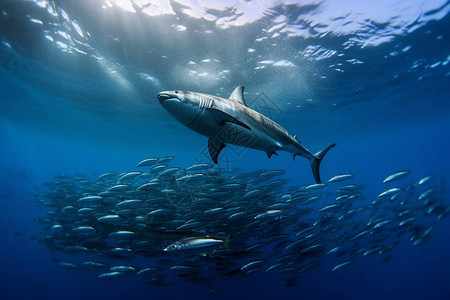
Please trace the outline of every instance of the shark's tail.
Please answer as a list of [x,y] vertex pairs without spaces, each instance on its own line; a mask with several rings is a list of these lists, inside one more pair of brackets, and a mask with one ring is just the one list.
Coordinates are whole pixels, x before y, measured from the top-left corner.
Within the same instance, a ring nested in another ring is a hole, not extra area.
[[320,175],[319,171],[319,167],[322,160],[325,155],[332,147],[336,146],[336,144],[333,144],[314,154],[310,160],[310,162],[314,177],[316,181],[316,183],[321,183]]

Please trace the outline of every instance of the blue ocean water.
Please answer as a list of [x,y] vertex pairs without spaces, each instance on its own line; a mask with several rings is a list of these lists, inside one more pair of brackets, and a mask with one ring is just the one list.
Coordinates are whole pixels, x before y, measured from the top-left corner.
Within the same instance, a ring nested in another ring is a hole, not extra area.
[[[3,271],[0,276],[0,298],[7,299],[149,298],[264,299],[301,297],[307,299],[448,299],[450,294],[448,270],[450,266],[449,218],[432,219],[432,239],[414,247],[406,234],[391,253],[392,258],[385,264],[380,256],[358,256],[352,264],[336,272],[330,271],[341,259],[320,255],[320,266],[299,274],[296,285],[288,289],[279,288],[289,276],[260,270],[245,276],[226,278],[218,276],[208,286],[220,292],[213,293],[200,284],[178,280],[168,287],[156,287],[133,275],[102,281],[95,272],[63,268],[59,262],[81,263],[85,257],[61,252],[44,246],[41,220],[46,218],[46,208],[35,204],[46,191],[45,183],[60,175],[84,174],[92,178],[111,171],[119,173],[136,170],[136,163],[148,157],[176,156],[171,165],[184,168],[199,162],[211,162],[205,153],[207,139],[181,125],[161,107],[156,96],[162,90],[187,90],[228,97],[236,86],[244,85],[248,105],[279,123],[314,153],[332,143],[339,144],[326,155],[320,168],[324,182],[337,174],[353,173],[352,183],[363,185],[361,201],[373,202],[382,191],[395,186],[405,187],[432,173],[440,188],[439,201],[449,205],[446,179],[450,178],[448,153],[450,130],[450,36],[449,1],[300,1],[127,1],[89,1],[3,0],[0,5],[0,135],[1,139],[0,174],[1,242]],[[282,152],[268,159],[264,152],[230,145],[221,154],[219,165],[224,168],[241,168],[243,173],[261,169],[284,170],[290,185],[301,186],[315,183],[307,160]],[[407,169],[411,174],[392,185],[381,183],[387,175]],[[419,217],[428,218],[425,210]]]

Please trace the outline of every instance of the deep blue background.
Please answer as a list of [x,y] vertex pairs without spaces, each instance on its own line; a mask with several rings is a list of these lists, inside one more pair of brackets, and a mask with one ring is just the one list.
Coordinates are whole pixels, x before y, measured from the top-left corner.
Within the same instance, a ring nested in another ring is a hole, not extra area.
[[[280,285],[286,277],[261,271],[244,278],[218,279],[209,286],[221,290],[220,294],[211,294],[203,286],[179,282],[166,288],[154,288],[135,276],[129,276],[115,280],[100,280],[97,273],[65,269],[55,261],[81,261],[85,258],[79,254],[72,256],[51,251],[37,241],[41,238],[40,225],[32,219],[45,216],[44,208],[35,206],[34,199],[45,190],[41,184],[59,174],[86,174],[92,178],[109,171],[122,172],[134,170],[137,163],[146,157],[175,155],[173,166],[187,167],[197,161],[208,140],[177,123],[156,102],[157,91],[172,89],[188,89],[227,97],[236,85],[245,84],[247,100],[263,91],[282,112],[273,118],[298,137],[305,146],[314,152],[334,142],[339,143],[326,156],[320,169],[325,181],[335,175],[349,172],[355,174],[354,182],[365,185],[363,196],[369,201],[387,188],[381,180],[398,170],[410,170],[411,174],[397,184],[405,186],[431,173],[448,181],[450,174],[448,152],[450,144],[449,16],[430,22],[419,29],[396,36],[392,41],[375,46],[343,49],[342,44],[357,33],[341,36],[328,35],[324,38],[277,41],[278,48],[254,43],[259,27],[265,28],[265,19],[237,30],[220,31],[214,41],[235,41],[239,47],[228,53],[217,44],[205,46],[203,36],[185,32],[177,33],[172,41],[182,39],[189,46],[184,50],[169,43],[158,43],[167,35],[165,22],[183,22],[191,28],[216,28],[206,21],[188,18],[177,12],[181,19],[176,21],[171,17],[145,19],[146,39],[130,34],[136,27],[134,16],[114,10],[114,15],[122,22],[104,24],[89,17],[97,11],[88,12],[69,1],[54,4],[65,8],[83,29],[91,31],[89,55],[67,54],[44,38],[45,29],[29,20],[47,14],[33,4],[6,0],[0,10],[0,76],[0,246],[1,252],[0,299],[149,299],[257,299],[292,298],[321,299],[450,299],[450,238],[450,217],[438,221],[433,238],[423,245],[413,247],[406,236],[393,252],[393,260],[384,264],[378,256],[360,257],[352,264],[338,272],[329,271],[339,260],[329,257],[322,261],[322,267],[302,273],[298,286],[282,291]],[[308,161],[299,156],[294,163],[290,154],[284,153],[269,160],[264,152],[246,149],[237,155],[229,146],[222,154],[231,160],[228,166],[246,169],[283,169],[293,185],[305,185],[313,181]],[[184,75],[174,72],[185,61],[216,57],[230,69],[231,77],[217,83],[182,80]],[[345,54],[342,59],[336,55],[328,59],[316,60],[298,57],[298,52],[308,44],[319,44]],[[253,70],[257,60],[269,59],[277,53],[297,63],[297,68]],[[329,66],[356,57],[364,64],[343,64],[344,72],[338,72]],[[256,47],[259,58],[247,58],[247,47]],[[149,59],[154,53],[170,57],[167,61]],[[155,77],[153,83],[136,75],[140,73]],[[105,64],[100,66],[93,57],[104,57]],[[441,196],[449,205],[447,189]],[[60,29],[66,28],[62,19],[58,19]],[[132,88],[120,84],[124,80],[131,84]],[[448,2],[440,8],[446,10]],[[374,24],[382,28],[387,24]],[[131,18],[129,24],[122,21]]]

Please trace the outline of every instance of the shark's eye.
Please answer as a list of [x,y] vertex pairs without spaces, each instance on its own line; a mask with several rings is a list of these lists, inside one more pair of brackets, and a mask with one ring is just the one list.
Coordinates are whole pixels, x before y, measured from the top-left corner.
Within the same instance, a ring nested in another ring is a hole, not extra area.
[[178,94],[178,91],[176,89],[175,94]]

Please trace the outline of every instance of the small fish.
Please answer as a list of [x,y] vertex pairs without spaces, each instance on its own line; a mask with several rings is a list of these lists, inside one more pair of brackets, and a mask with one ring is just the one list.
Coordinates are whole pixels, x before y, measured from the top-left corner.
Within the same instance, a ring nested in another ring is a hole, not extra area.
[[119,266],[115,266],[110,268],[110,271],[114,272],[118,272],[129,273],[135,272],[135,268],[131,266],[127,266],[121,265]]
[[85,196],[87,197],[83,197],[79,199],[78,198],[78,202],[82,204],[89,204],[98,203],[102,201],[102,197],[100,196]]
[[142,269],[135,274],[139,275],[143,275],[151,273],[161,272],[162,270],[161,268],[157,267],[150,267]]
[[274,269],[279,268],[284,265],[286,264],[282,262],[278,263],[277,263],[273,265],[266,269],[266,272],[270,271]]
[[318,208],[318,212],[321,212],[335,208],[340,206],[340,204],[333,203],[335,204],[330,204],[323,207],[319,209]]
[[106,264],[98,262],[92,261],[85,261],[87,262],[83,262],[82,265],[83,267],[89,269],[106,268],[107,266]]
[[64,229],[63,228],[61,225],[57,224],[55,226],[54,224],[51,228],[52,231],[55,232],[60,232]]
[[131,238],[135,236],[136,235],[135,232],[129,231],[117,231],[109,234],[109,237],[120,238]]
[[376,229],[386,224],[391,222],[391,220],[384,220],[382,221],[381,221],[377,223],[373,226],[373,229]]
[[203,223],[201,222],[195,221],[197,222],[188,222],[176,228],[178,230],[182,230],[193,229],[197,227],[203,226]]
[[313,250],[322,246],[322,243],[319,242],[319,243],[314,244],[301,250],[301,252],[299,253],[303,254],[307,253],[312,250]]
[[335,247],[326,252],[326,255],[329,255],[336,252],[340,249],[340,246],[336,246],[338,247]]
[[118,215],[107,215],[105,216],[97,218],[98,222],[108,224],[116,224],[120,222],[121,221],[121,217]]
[[151,166],[155,164],[158,160],[158,158],[148,158],[143,160],[137,164],[137,167]]
[[277,203],[270,205],[268,208],[272,210],[277,210],[290,208],[289,207],[292,205],[289,203]]
[[408,225],[406,224],[410,223],[416,219],[418,218],[415,217],[411,217],[409,218],[404,220],[399,223],[400,228],[402,226]]
[[168,157],[163,157],[158,159],[158,163],[160,164],[169,162],[174,159],[174,156],[166,156]]
[[327,186],[327,184],[323,183],[315,183],[317,184],[312,184],[305,187],[306,190],[312,190],[321,189]]
[[265,212],[257,215],[253,218],[256,219],[258,219],[274,217],[280,216],[282,213],[282,211],[280,210],[269,210]]
[[157,216],[165,216],[170,215],[174,213],[174,210],[172,209],[162,208],[151,211],[147,215],[148,217]]
[[337,271],[350,264],[354,261],[352,260],[348,260],[343,262],[339,264],[338,264],[332,268],[332,271]]
[[242,271],[246,271],[250,269],[255,269],[260,267],[266,263],[266,261],[264,260],[257,260],[250,262],[246,264],[240,268]]
[[291,243],[285,247],[285,250],[287,250],[293,247],[295,247],[300,244],[304,242],[305,242],[306,238],[301,238]]
[[321,265],[320,262],[314,261],[306,265],[300,269],[299,269],[298,273],[302,273],[306,271],[307,270],[318,267]]
[[303,201],[302,200],[301,204],[310,204],[320,199],[321,197],[321,195],[313,195],[307,198]]
[[171,244],[162,250],[168,252],[178,251],[201,250],[218,248],[220,246],[224,243],[224,240],[211,238],[193,237],[188,238],[184,238]]
[[389,189],[383,192],[378,195],[378,198],[386,197],[395,195],[401,192],[402,190],[399,188],[393,188]]
[[73,206],[65,206],[64,208],[63,206],[62,212],[70,214],[70,213],[74,213],[76,210],[77,209]]
[[101,274],[97,277],[102,278],[108,279],[113,278],[115,278],[121,277],[127,274],[123,272],[119,272],[115,271],[116,272],[110,272]]
[[418,185],[422,185],[428,183],[434,176],[434,174],[431,174],[429,175],[425,177],[424,177],[418,181]]
[[99,176],[99,180],[104,180],[113,178],[116,174],[115,172],[107,172],[109,173],[105,173]]
[[125,184],[117,184],[119,185],[115,185],[107,189],[109,190],[107,191],[122,192],[127,190],[131,187],[129,185]]
[[160,173],[160,176],[167,176],[172,175],[178,172],[181,169],[178,167],[171,167],[173,168],[169,168],[165,170]]
[[218,208],[214,208],[204,211],[204,213],[202,214],[207,215],[214,215],[219,213],[224,210],[223,209],[222,207],[216,207]]
[[89,208],[85,207],[87,208],[82,208],[77,211],[77,214],[81,216],[86,216],[91,215],[96,211],[92,208]]
[[355,235],[350,239],[352,241],[357,239],[361,237],[369,232],[369,230],[364,230]]
[[410,172],[406,170],[404,171],[400,171],[390,175],[383,180],[383,183],[386,183],[398,180],[407,176]]
[[238,212],[234,213],[227,218],[230,220],[237,219],[243,216],[247,215],[247,212],[243,211],[245,212]]
[[272,171],[267,171],[261,174],[260,173],[260,177],[265,177],[263,178],[269,179],[278,176],[282,175],[286,172],[283,170],[270,170]]
[[371,248],[365,251],[363,254],[365,256],[377,254],[378,252],[382,250],[383,249],[379,246],[378,246]]
[[446,217],[450,214],[450,207],[445,207],[445,208],[441,210],[438,214],[437,219],[439,220]]
[[223,185],[219,188],[226,190],[235,190],[242,189],[243,187],[243,185],[238,183],[229,183],[224,185]]
[[436,187],[432,187],[428,189],[419,195],[418,199],[421,200],[423,200],[427,198],[438,190],[437,189]]
[[77,265],[72,263],[66,262],[62,262],[61,261],[60,266],[70,269],[79,269],[81,268]]
[[347,174],[337,175],[328,180],[329,183],[336,182],[344,181],[354,177],[354,174],[349,173]]
[[193,272],[197,271],[200,267],[199,266],[189,265],[174,265],[176,266],[172,266],[170,269],[181,272]]
[[77,233],[80,234],[90,234],[95,232],[95,229],[93,227],[87,226],[80,226],[72,229],[72,231]]
[[267,244],[263,243],[257,243],[255,244],[254,244],[246,249],[248,251],[252,251],[259,248],[263,247]]
[[341,186],[338,191],[340,192],[345,191],[353,191],[361,189],[363,186],[355,184],[346,184],[348,185]]
[[142,203],[142,200],[136,199],[133,199],[129,200],[125,200],[120,202],[116,204],[116,207],[121,209],[128,208],[134,208],[138,206]]
[[151,182],[143,184],[137,188],[137,190],[141,190],[148,191],[159,188],[161,185],[161,183],[159,182]]
[[199,182],[205,179],[205,174],[199,173],[195,173],[193,174],[189,174],[181,177],[176,180],[180,182],[182,183],[191,182]]
[[114,248],[110,250],[112,254],[113,253],[119,255],[127,255],[132,253],[132,250],[128,248],[125,248],[117,247],[115,248]]
[[185,169],[187,171],[200,171],[208,169],[212,167],[213,165],[206,163],[201,163],[199,164],[195,164]]
[[155,165],[148,170],[149,173],[156,173],[160,172],[164,169],[168,167],[168,165],[166,164],[159,164]]
[[241,197],[241,200],[243,200],[258,199],[262,194],[263,196],[263,191],[259,189],[255,189],[248,192]]
[[130,179],[135,178],[143,173],[138,171],[134,171],[132,172],[128,172],[122,175],[118,178],[118,182],[119,182]]

